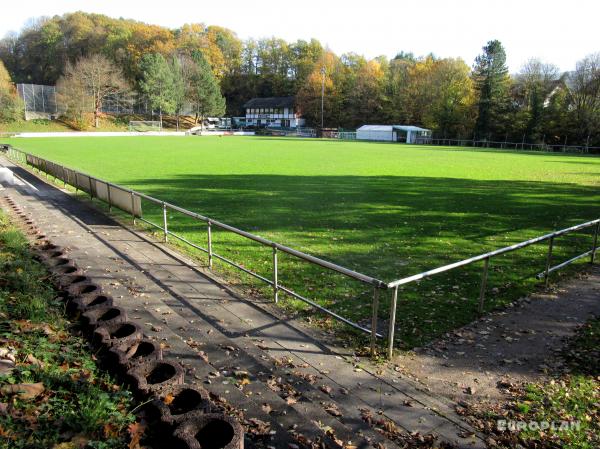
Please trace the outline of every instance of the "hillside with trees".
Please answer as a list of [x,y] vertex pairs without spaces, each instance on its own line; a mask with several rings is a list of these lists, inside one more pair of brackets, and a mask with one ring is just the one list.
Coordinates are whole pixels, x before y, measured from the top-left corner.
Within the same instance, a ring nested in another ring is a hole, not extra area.
[[431,128],[438,138],[473,138],[495,140],[600,145],[600,53],[590,55],[577,63],[573,71],[562,74],[554,65],[533,58],[514,74],[507,72],[505,51],[500,41],[490,40],[472,65],[458,58],[439,58],[431,54],[421,57],[402,52],[391,59],[382,56],[369,60],[355,53],[337,55],[316,40],[289,42],[275,37],[241,40],[233,31],[222,27],[195,23],[172,29],[125,19],[115,19],[103,15],[77,12],[49,18],[40,18],[16,34],[9,35],[0,41],[0,58],[14,83],[61,84],[79,61],[101,55],[123,74],[120,85],[146,97],[159,114],[179,115],[184,101],[193,104],[197,120],[205,115],[241,115],[244,102],[254,97],[295,95],[309,124],[321,125],[321,88],[325,86],[324,127],[354,128],[365,123],[408,123]]

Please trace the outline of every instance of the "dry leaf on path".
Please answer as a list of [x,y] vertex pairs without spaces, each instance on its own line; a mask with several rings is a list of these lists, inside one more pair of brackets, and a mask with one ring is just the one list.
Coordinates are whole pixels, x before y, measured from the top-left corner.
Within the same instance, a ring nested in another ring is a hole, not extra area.
[[10,385],[6,385],[0,390],[3,395],[12,394],[17,393],[21,399],[28,400],[33,399],[45,391],[43,383],[39,382],[37,383],[26,383]]

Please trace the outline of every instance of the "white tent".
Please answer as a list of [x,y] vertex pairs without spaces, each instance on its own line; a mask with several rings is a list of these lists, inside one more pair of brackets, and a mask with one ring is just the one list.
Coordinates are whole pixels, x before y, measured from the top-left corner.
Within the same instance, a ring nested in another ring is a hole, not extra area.
[[410,125],[364,125],[357,129],[357,139],[360,140],[386,141],[412,143],[423,143],[431,139],[431,130]]

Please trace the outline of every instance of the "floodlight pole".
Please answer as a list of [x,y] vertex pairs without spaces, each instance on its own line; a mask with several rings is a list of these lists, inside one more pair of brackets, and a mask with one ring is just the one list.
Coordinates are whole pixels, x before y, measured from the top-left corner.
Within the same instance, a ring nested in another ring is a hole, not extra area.
[[324,102],[325,82],[325,78],[326,70],[324,66],[321,69],[322,80],[321,99],[321,130],[323,129],[324,125]]

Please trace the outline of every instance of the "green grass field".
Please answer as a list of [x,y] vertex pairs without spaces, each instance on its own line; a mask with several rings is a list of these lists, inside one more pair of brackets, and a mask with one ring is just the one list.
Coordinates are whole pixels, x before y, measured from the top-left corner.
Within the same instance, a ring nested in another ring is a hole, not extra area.
[[[340,141],[250,137],[144,137],[134,138],[75,138],[11,139],[11,144],[49,159],[129,187],[385,281],[389,281],[546,233],[552,230],[600,217],[600,158],[572,155],[516,152]],[[400,292],[398,335],[406,346],[418,344],[475,318],[481,268],[480,263],[408,287]],[[279,281],[349,317],[367,322],[372,292],[369,287],[315,267],[282,254]],[[545,266],[546,243],[492,260],[486,309],[497,307],[524,294],[537,284],[531,277]],[[271,250],[223,231],[214,232],[214,250],[269,278],[271,274]],[[205,227],[175,213],[169,216],[171,230],[201,243],[206,241]],[[556,241],[557,260],[590,249],[590,231]],[[161,211],[144,202],[145,216],[161,223]],[[384,296],[380,314],[383,322],[387,317],[388,295]],[[296,303],[284,297],[281,302],[296,308]],[[227,268],[218,263],[217,269],[227,274]]]

